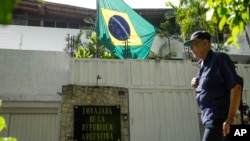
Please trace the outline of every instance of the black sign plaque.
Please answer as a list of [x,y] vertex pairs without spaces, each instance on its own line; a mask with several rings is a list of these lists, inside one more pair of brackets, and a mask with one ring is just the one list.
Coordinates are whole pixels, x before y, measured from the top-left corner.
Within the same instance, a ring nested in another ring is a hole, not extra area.
[[121,134],[120,113],[120,106],[74,106],[74,141],[120,141],[121,139]]

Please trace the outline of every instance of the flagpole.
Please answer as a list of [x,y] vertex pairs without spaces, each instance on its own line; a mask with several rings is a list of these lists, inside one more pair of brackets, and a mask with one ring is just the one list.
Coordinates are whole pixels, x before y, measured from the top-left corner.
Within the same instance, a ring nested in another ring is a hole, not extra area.
[[98,22],[99,18],[98,20],[99,15],[97,14],[99,13],[98,9],[99,11],[98,6],[98,0],[96,0],[96,19],[95,24],[97,25],[95,25],[96,39],[96,51],[95,58],[99,58],[99,53],[98,40],[98,36],[99,38],[98,34],[98,30],[99,26],[98,28],[99,24],[98,26],[99,23]]
[[126,58],[127,60],[129,56],[128,43],[128,39],[125,40],[125,46],[126,54]]
[[124,54],[126,60],[127,58],[127,40],[125,40],[124,44],[125,42],[124,51],[125,51]]

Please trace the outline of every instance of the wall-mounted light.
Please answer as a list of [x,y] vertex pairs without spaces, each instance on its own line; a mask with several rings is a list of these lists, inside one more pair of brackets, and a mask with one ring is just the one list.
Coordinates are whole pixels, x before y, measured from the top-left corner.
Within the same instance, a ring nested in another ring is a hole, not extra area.
[[122,114],[122,118],[124,121],[128,120],[128,114]]
[[98,74],[96,78],[97,79],[96,82],[96,87],[98,87],[98,80],[101,79],[101,76]]
[[62,96],[62,93],[58,92],[56,93],[61,96]]

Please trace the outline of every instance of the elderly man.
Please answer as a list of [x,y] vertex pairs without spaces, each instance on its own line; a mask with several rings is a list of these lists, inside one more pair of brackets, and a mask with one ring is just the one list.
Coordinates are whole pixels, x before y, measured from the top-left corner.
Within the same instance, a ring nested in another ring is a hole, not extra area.
[[197,31],[192,34],[190,39],[184,43],[184,46],[189,46],[191,51],[194,56],[199,59],[198,64],[198,72],[196,77],[191,80],[191,86],[195,89],[197,102],[199,107],[201,111],[201,118],[205,129],[202,141],[223,141],[227,139],[226,136],[230,131],[230,125],[236,123],[236,117],[237,111],[239,107],[241,97],[242,79],[237,75],[234,64],[228,55],[224,53],[214,52],[211,48],[211,41],[210,43],[211,36],[208,32],[204,31]]

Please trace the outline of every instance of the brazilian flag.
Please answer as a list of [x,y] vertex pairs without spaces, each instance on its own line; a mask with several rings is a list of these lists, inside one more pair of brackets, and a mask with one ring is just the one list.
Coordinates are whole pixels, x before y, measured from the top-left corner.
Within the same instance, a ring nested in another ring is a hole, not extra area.
[[138,59],[147,59],[152,43],[156,33],[156,28],[143,18],[131,8],[122,0],[97,0],[97,11],[98,15],[97,24],[97,34],[101,41],[110,51],[121,59],[129,58]]

